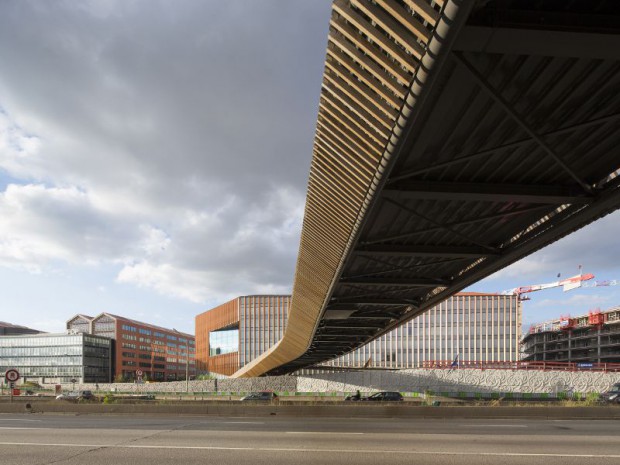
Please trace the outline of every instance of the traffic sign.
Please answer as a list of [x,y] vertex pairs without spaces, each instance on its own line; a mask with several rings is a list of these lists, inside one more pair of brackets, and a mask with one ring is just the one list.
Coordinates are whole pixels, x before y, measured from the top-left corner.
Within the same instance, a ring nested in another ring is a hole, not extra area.
[[7,382],[11,383],[15,382],[20,379],[20,375],[18,371],[15,369],[10,369],[5,372],[5,378]]
[[143,371],[141,370],[136,370],[136,374],[137,376],[141,376],[143,375]]

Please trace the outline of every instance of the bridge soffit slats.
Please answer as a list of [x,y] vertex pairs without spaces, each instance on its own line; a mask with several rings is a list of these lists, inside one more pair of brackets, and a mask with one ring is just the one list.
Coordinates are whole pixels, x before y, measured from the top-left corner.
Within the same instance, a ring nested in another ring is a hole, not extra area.
[[[332,11],[304,218],[287,332],[278,344],[238,372],[236,376],[281,374],[340,355],[384,334],[483,277],[613,211],[620,205],[620,157],[615,149],[620,143],[620,56],[600,48],[606,35],[618,35],[619,8],[604,0],[604,11],[613,10],[615,20],[599,15],[567,16],[563,10],[572,8],[569,3],[536,4],[541,13],[518,9],[527,3],[517,0],[479,2],[471,0],[334,0]],[[542,47],[549,55],[536,53],[543,38],[551,38]]]
[[236,376],[254,376],[262,374],[287,361],[300,357],[309,346],[327,294],[363,212],[373,194],[379,174],[385,164],[384,153],[409,87],[440,15],[439,3],[425,0],[410,1],[405,5],[393,0],[376,3],[366,0],[335,0],[333,6],[315,140],[314,157],[311,168],[305,213],[288,325],[297,327],[295,331],[287,331],[282,340],[266,354],[238,372]]

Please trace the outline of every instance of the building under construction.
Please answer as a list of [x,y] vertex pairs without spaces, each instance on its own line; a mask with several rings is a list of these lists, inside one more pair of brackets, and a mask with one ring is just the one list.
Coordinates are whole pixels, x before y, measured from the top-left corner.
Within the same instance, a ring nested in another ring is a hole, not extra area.
[[595,310],[577,317],[562,317],[558,319],[534,325],[530,328],[529,333],[522,339],[523,361],[537,361],[586,363],[620,363],[620,306],[605,311]]

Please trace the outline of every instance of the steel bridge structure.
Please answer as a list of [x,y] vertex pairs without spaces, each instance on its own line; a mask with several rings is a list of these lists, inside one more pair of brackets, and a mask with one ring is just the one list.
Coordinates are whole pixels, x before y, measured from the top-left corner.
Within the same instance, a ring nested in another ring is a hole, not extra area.
[[335,0],[333,5],[303,226],[287,329],[280,342],[236,373],[235,377],[286,374],[336,357],[366,344],[472,284],[619,208],[620,204],[620,1],[606,0]]

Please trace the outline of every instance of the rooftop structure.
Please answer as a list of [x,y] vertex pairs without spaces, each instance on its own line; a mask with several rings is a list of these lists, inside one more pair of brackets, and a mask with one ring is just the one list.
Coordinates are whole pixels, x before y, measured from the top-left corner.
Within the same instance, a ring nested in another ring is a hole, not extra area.
[[0,321],[0,336],[7,335],[32,334],[38,334],[43,332],[34,329],[19,325],[15,325],[10,323]]

